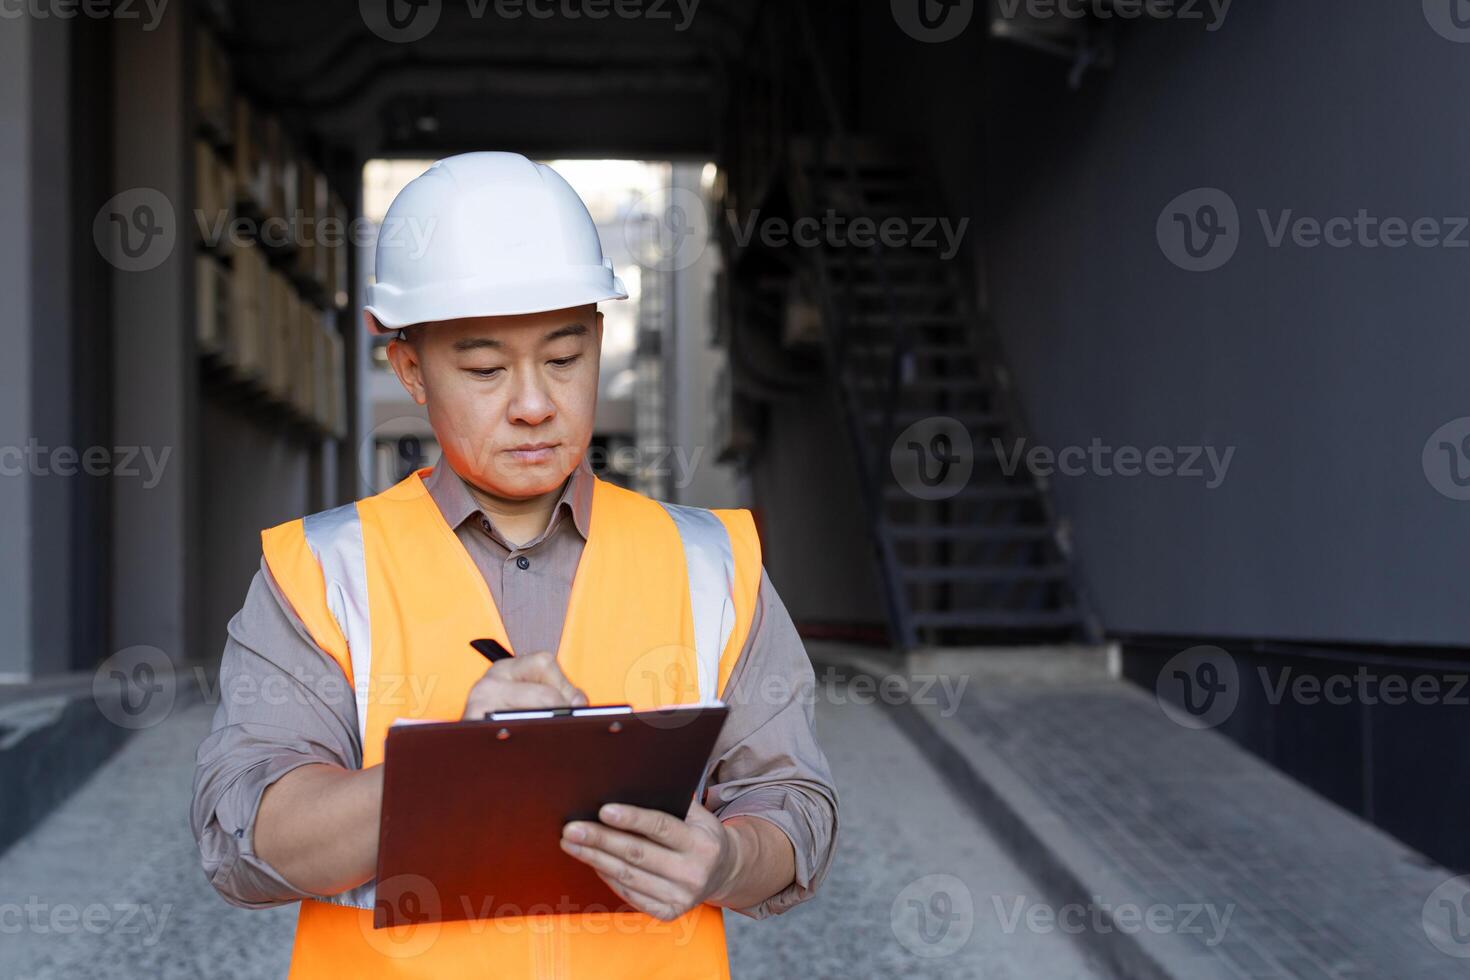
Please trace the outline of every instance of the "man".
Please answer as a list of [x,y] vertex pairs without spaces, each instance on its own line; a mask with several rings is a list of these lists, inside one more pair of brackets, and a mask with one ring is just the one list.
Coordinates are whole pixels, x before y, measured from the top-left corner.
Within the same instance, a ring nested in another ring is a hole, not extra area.
[[[763,571],[751,515],[663,505],[595,479],[585,461],[594,419],[602,323],[597,302],[626,298],[583,203],[555,171],[511,153],[471,153],[442,160],[406,187],[384,219],[366,316],[370,330],[397,333],[387,352],[396,376],[427,415],[444,453],[440,462],[379,495],[263,532],[263,564],[229,630],[214,728],[199,748],[192,822],[210,881],[231,904],[254,908],[301,901],[291,976],[475,976],[728,977],[721,907],[762,918],[809,898],[831,865],[837,798],[811,726],[812,671],[790,619]],[[607,703],[644,708],[716,697],[731,705],[704,791],[683,819],[616,803],[561,830],[562,851],[592,867],[636,912],[581,911],[534,917],[437,923],[415,939],[372,928],[384,737],[395,718],[481,718],[486,711]],[[492,636],[517,654],[488,668],[467,642]],[[411,223],[427,235],[412,249],[391,237]]]

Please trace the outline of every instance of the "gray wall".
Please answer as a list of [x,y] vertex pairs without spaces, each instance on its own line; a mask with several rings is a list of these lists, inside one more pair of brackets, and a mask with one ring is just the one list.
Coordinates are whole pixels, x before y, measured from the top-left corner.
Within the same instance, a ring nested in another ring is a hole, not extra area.
[[867,522],[856,488],[855,466],[831,391],[818,384],[806,396],[775,403],[768,410],[769,422],[760,438],[759,462],[752,470],[752,493],[760,526],[766,570],[797,624],[877,626],[887,622]]
[[312,496],[311,466],[314,450],[302,440],[288,440],[274,427],[261,424],[237,407],[206,396],[201,409],[201,491],[203,495],[201,650],[197,659],[208,661],[219,656],[224,646],[226,624],[243,603],[252,577],[261,565],[260,531],[321,509],[323,505]]
[[[1421,450],[1439,425],[1470,413],[1468,249],[1269,248],[1256,209],[1313,216],[1444,217],[1470,215],[1470,130],[1465,117],[1470,45],[1452,43],[1432,31],[1418,4],[1299,2],[1235,5],[1221,30],[1173,20],[1124,29],[1115,68],[1068,93],[1065,63],[994,44],[985,56],[992,97],[982,117],[963,85],[980,51],[970,40],[922,46],[875,21],[867,35],[911,92],[932,91],[936,99],[882,125],[918,132],[932,157],[957,146],[944,171],[949,197],[977,207],[986,235],[987,288],[1036,439],[1048,445],[1236,446],[1226,480],[1214,491],[1185,478],[1057,477],[1054,498],[1073,523],[1081,569],[1109,631],[1460,644],[1470,635],[1470,609],[1460,584],[1470,578],[1470,505],[1437,494],[1422,471]],[[1201,185],[1224,189],[1240,208],[1241,241],[1233,260],[1214,273],[1187,273],[1167,261],[1156,239],[1155,222],[1174,196]],[[986,158],[967,153],[977,129],[986,130]],[[892,110],[875,85],[866,105]]]

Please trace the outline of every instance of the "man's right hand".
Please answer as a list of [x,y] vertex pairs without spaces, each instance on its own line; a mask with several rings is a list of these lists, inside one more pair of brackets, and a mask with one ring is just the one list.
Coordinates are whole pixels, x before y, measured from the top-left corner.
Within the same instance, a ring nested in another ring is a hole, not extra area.
[[462,718],[466,720],[480,720],[487,712],[565,707],[582,707],[588,704],[588,697],[565,676],[553,653],[542,652],[528,655],[511,657],[492,664],[470,690]]

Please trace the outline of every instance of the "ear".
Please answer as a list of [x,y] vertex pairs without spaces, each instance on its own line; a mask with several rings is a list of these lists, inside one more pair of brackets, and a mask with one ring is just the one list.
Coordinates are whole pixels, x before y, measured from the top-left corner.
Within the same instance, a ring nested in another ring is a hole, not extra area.
[[426,405],[427,398],[419,352],[413,343],[395,338],[387,346],[386,354],[393,371],[404,388],[418,405]]

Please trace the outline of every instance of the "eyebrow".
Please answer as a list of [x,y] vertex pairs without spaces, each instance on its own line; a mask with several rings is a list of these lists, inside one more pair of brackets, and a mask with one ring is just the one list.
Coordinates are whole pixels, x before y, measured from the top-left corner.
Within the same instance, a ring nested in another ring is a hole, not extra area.
[[[470,337],[455,341],[453,347],[455,351],[461,352],[487,348],[495,349],[503,346],[501,341],[488,337]],[[588,334],[588,327],[581,323],[572,323],[552,330],[544,336],[542,342],[547,343],[564,337],[581,336]]]

